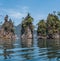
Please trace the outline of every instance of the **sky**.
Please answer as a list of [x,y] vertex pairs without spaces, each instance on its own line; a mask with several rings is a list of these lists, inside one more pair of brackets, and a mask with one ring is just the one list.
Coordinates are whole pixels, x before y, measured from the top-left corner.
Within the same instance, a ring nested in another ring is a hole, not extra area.
[[47,16],[49,13],[53,13],[53,11],[57,11],[56,12],[60,11],[60,0],[0,0],[0,23],[2,21],[3,24],[4,20],[5,15],[6,15],[10,16],[8,17],[11,18],[14,23],[14,25],[17,25],[21,23],[22,22],[22,18],[25,17],[26,17],[26,16],[29,12],[30,14],[34,19],[33,24],[35,25],[40,21],[38,20],[45,19],[46,21]]

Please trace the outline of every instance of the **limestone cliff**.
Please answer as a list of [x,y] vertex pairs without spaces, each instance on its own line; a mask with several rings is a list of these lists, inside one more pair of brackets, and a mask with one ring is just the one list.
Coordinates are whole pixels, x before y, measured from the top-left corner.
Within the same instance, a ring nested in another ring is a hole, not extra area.
[[33,19],[30,15],[29,13],[23,20],[22,24],[21,25],[21,37],[24,38],[33,38],[33,22],[32,24],[33,20]]
[[14,27],[13,23],[11,19],[8,20],[8,15],[6,15],[4,19],[4,23],[2,25],[0,29],[0,37],[5,38],[13,38],[15,35],[14,31]]

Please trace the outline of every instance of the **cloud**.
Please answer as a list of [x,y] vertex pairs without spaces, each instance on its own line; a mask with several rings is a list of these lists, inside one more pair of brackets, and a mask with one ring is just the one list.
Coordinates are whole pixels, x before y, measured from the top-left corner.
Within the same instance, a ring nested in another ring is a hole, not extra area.
[[[27,13],[28,9],[29,8],[25,6],[20,9],[13,9],[7,8],[7,9],[2,7],[1,9],[0,7],[0,13],[1,17],[3,17],[4,18],[6,14],[10,17],[8,18],[12,18],[12,20],[16,23],[14,24],[18,24],[21,23],[22,19],[22,17],[25,17]],[[4,20],[3,18],[2,20]],[[19,10],[20,10],[20,11],[19,12]]]
[[22,10],[27,13],[29,11],[29,7],[25,6],[24,7],[23,5]]
[[8,15],[11,17],[17,18],[21,17],[20,18],[24,15],[21,14],[24,14],[20,12],[13,9],[6,9],[0,8],[0,13],[1,11],[0,15],[2,15],[2,16],[7,14]]
[[[0,12],[2,12],[0,14],[2,15],[6,15],[7,14],[11,17],[16,18],[14,19],[19,19],[23,17],[28,13],[29,9],[27,6],[24,6],[19,9],[18,8],[16,9],[12,9],[0,8]],[[19,12],[19,10],[20,10],[20,11]]]
[[8,12],[9,16],[13,18],[18,19],[22,18],[25,14],[17,11],[11,10],[9,11]]

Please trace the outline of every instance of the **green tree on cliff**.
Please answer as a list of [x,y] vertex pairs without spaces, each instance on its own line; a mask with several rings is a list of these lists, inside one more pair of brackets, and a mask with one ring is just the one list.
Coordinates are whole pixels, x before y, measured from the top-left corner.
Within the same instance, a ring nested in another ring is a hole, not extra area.
[[49,14],[47,18],[47,23],[46,21],[47,27],[48,34],[51,34],[58,33],[59,29],[58,31],[60,24],[60,22],[58,16],[54,14]]
[[32,30],[30,31],[33,31],[33,25],[32,21],[33,23],[33,18],[31,17],[29,13],[28,14],[24,19],[23,17],[22,26],[22,34],[25,30],[27,26],[28,27]]
[[46,35],[46,24],[44,20],[40,20],[38,24],[38,30],[37,28],[38,35],[41,34],[42,35]]

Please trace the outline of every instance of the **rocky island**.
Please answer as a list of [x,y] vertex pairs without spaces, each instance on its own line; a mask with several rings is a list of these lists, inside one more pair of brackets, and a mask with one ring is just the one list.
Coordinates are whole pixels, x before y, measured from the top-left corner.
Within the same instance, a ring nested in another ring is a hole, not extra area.
[[28,39],[32,39],[33,37],[33,25],[32,21],[33,23],[33,18],[31,17],[29,13],[28,14],[25,18],[24,17],[21,25],[21,38],[23,39],[27,38]]
[[6,15],[4,19],[4,23],[1,25],[0,30],[0,38],[8,39],[15,38],[14,27],[14,25],[11,19],[8,19],[8,15]]

